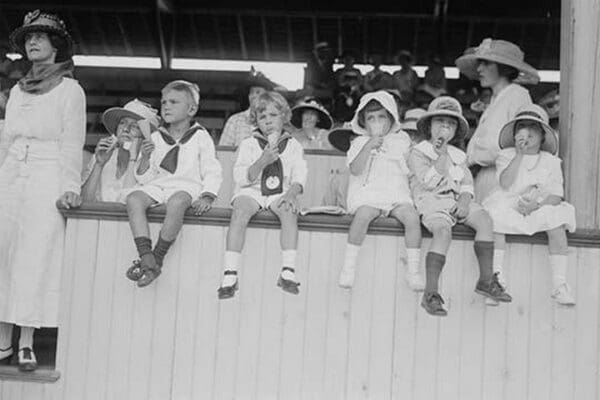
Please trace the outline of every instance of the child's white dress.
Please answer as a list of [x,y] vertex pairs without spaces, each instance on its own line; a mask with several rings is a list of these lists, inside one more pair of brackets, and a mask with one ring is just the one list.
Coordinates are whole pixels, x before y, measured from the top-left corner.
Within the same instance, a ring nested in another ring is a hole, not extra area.
[[[516,179],[508,190],[500,189],[491,194],[481,205],[488,211],[494,222],[494,232],[509,234],[520,234],[531,235],[537,232],[547,231],[564,225],[567,230],[572,231],[576,229],[575,209],[572,205],[564,201],[557,205],[544,205],[527,216],[523,215],[516,210],[520,197],[530,200],[541,201],[549,195],[564,196],[561,160],[547,152],[542,151],[536,155],[525,155],[520,165]],[[516,155],[515,148],[508,148],[500,151],[496,164],[499,177]]]

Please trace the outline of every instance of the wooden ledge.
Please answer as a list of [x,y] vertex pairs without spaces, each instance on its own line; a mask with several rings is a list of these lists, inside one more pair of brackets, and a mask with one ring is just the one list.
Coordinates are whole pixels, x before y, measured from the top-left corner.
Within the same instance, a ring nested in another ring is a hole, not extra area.
[[[347,154],[335,149],[330,150],[310,149],[305,149],[304,152],[307,155],[313,155],[332,156],[336,156],[345,157]],[[237,146],[231,146],[227,145],[225,146],[221,145],[217,145],[216,148],[217,151],[234,152],[237,150]]]
[[[127,221],[126,207],[120,203],[100,202],[84,203],[79,209],[63,209],[59,207],[62,214],[68,219],[89,219]],[[298,217],[299,229],[309,231],[348,232],[352,217],[347,215],[340,216],[328,215],[307,215]],[[228,208],[214,208],[201,216],[196,216],[190,210],[186,213],[184,223],[195,225],[210,225],[225,226],[229,225],[232,209]],[[400,236],[404,235],[404,228],[398,221],[392,218],[378,218],[370,225],[369,234]],[[600,248],[600,230],[579,230],[574,233],[568,235],[569,246],[577,247],[591,247]],[[250,222],[250,227],[273,229],[278,229],[280,225],[278,219],[269,211],[260,211]],[[539,244],[547,244],[547,236],[541,233],[532,236],[514,235],[507,235],[507,242]],[[453,238],[459,240],[474,240],[474,230],[462,225],[458,225],[453,228]],[[162,222],[165,215],[165,206],[158,206],[148,211],[148,218],[150,222]],[[423,237],[431,237],[430,233],[423,228]]]
[[19,371],[18,367],[10,365],[5,367],[4,365],[0,367],[0,380],[24,381],[28,382],[51,383],[56,382],[60,377],[60,372],[49,367],[38,367],[38,369],[32,372],[23,372]]

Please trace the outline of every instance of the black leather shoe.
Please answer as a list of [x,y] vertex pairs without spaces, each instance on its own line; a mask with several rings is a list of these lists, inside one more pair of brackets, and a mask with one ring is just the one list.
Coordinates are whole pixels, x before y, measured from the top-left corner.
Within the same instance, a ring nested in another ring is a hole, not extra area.
[[[277,286],[281,287],[282,289],[283,290],[287,292],[295,295],[299,294],[299,289],[300,283],[296,282],[297,281],[290,280],[283,278],[280,274],[277,284]],[[281,272],[286,271],[294,272],[296,271],[292,268],[288,267],[283,267]]]
[[237,271],[227,270],[225,272],[224,270],[224,275],[234,275],[236,276],[236,280],[234,284],[229,286],[221,286],[218,290],[218,298],[221,299],[226,299],[234,297],[235,293],[238,289]]
[[4,349],[0,349],[0,365],[9,365],[11,362],[12,357],[13,353],[13,350],[12,346],[8,346],[10,347]]
[[444,302],[440,294],[436,292],[432,292],[428,293],[424,293],[422,298],[421,305],[430,315],[439,316],[447,316],[447,311],[443,307]]
[[37,361],[34,353],[32,349],[28,347],[19,349],[18,356],[18,367],[20,371],[26,372],[30,372],[34,371],[37,367]]
[[143,271],[140,260],[139,259],[133,261],[131,266],[127,269],[126,274],[127,278],[133,281],[137,281],[142,277],[143,273]]
[[478,281],[475,290],[475,292],[479,294],[492,299],[499,302],[511,302],[512,298],[505,290],[499,282],[496,274],[494,274],[491,280],[486,282],[481,280]]

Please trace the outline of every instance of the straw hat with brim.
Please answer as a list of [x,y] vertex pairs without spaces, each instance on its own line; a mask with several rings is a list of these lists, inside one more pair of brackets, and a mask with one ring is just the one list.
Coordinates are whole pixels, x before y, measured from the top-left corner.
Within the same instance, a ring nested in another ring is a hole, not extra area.
[[530,84],[537,84],[540,79],[538,72],[530,65],[524,62],[524,53],[518,46],[510,42],[503,40],[493,40],[490,38],[485,38],[482,42],[473,52],[469,52],[456,59],[455,63],[461,73],[473,80],[478,80],[478,75],[477,68],[480,60],[485,60],[501,64],[507,65],[516,69],[519,71],[519,77],[515,80],[517,83]]
[[427,112],[423,109],[419,108],[415,108],[406,111],[404,118],[401,125],[402,130],[408,130],[417,131],[417,121]]
[[342,126],[334,129],[329,132],[328,136],[328,140],[331,145],[335,148],[345,153],[349,150],[351,141],[354,138],[358,136],[358,134],[354,133],[351,128],[350,123],[346,123]]
[[33,32],[44,32],[50,34],[55,34],[63,38],[66,44],[66,56],[69,57],[72,55],[73,41],[66,29],[66,25],[57,15],[44,13],[39,10],[35,10],[25,15],[23,25],[12,32],[9,39],[11,44],[15,50],[24,55],[26,53],[24,44],[26,34]]
[[430,133],[424,131],[432,118],[436,116],[448,116],[456,118],[458,122],[457,130],[455,136],[463,137],[468,133],[469,127],[468,123],[462,114],[462,108],[459,102],[451,96],[441,96],[434,99],[430,104],[427,111],[421,116],[417,122],[417,130],[426,135]]
[[117,127],[121,119],[125,117],[130,117],[137,121],[144,119],[148,120],[152,126],[153,130],[157,129],[159,125],[159,120],[157,114],[157,110],[153,109],[150,105],[137,99],[134,99],[126,104],[124,107],[114,107],[105,111],[102,116],[102,121],[108,132],[115,135]]
[[302,129],[302,116],[305,110],[312,110],[316,112],[318,116],[318,120],[316,126],[321,129],[330,129],[333,124],[332,118],[325,108],[322,105],[315,101],[310,102],[304,102],[297,105],[292,108],[291,113],[292,111],[291,123],[295,128]]
[[531,104],[521,109],[516,115],[514,119],[509,122],[501,129],[499,137],[499,147],[502,149],[515,146],[514,132],[515,124],[519,121],[533,121],[539,123],[543,129],[544,133],[544,141],[541,146],[541,150],[548,152],[554,155],[558,152],[558,139],[555,131],[550,126],[548,123],[548,116],[545,110],[537,104]]

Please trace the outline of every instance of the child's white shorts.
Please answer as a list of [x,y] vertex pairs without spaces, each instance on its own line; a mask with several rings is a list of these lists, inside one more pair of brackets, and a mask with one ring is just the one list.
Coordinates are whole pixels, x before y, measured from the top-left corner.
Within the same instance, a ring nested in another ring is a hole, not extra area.
[[268,209],[278,200],[283,196],[283,193],[274,195],[266,196],[262,195],[261,191],[257,189],[249,187],[250,188],[243,188],[237,193],[233,196],[231,200],[231,205],[235,199],[241,196],[246,196],[251,198],[256,201],[259,205],[261,209]]
[[136,191],[140,191],[146,194],[156,201],[159,204],[166,204],[170,197],[177,192],[183,192],[188,193],[193,201],[199,198],[201,194],[200,191],[200,187],[197,187],[190,185],[186,187],[164,187],[157,185],[147,184],[126,189],[121,194],[121,201],[125,203],[128,195]]

